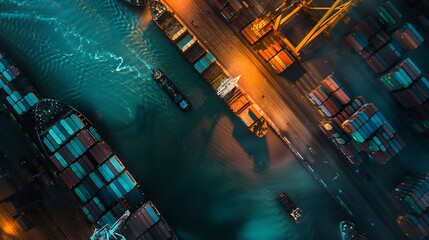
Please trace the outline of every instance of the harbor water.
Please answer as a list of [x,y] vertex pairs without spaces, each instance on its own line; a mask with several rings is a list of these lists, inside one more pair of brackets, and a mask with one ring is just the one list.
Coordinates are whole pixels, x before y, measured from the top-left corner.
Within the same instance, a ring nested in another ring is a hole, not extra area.
[[[44,97],[57,99],[73,106],[90,118],[135,176],[181,239],[280,239],[339,239],[338,222],[346,217],[323,189],[298,162],[281,142],[271,132],[266,138],[259,138],[251,134],[245,126],[168,41],[161,31],[150,19],[150,14],[142,9],[131,7],[117,0],[13,0],[9,1],[1,0],[0,5],[0,47],[15,61]],[[193,109],[187,113],[181,112],[150,77],[151,68],[160,68],[192,102]],[[303,211],[303,222],[296,226],[274,199],[279,191],[286,191]]]

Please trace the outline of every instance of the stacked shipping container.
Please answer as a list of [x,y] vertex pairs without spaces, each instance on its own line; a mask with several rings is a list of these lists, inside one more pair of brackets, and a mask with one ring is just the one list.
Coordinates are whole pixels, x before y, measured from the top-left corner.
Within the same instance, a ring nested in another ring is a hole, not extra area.
[[134,239],[134,236],[139,236],[139,239],[170,239],[172,236],[171,229],[164,222],[160,221],[160,214],[150,201],[145,203],[142,208],[130,215],[129,220],[125,224],[121,232],[125,237],[127,239]]
[[311,99],[318,107],[326,117],[331,117],[337,114],[343,106],[350,102],[350,98],[348,96],[344,91],[340,84],[334,75],[330,75],[321,82],[322,84],[310,93],[309,96]]
[[294,62],[294,58],[277,43],[275,43],[265,49],[262,49],[258,50],[258,54],[263,57],[265,61],[269,62],[272,67],[279,73],[283,72],[286,68]]
[[363,97],[359,97],[353,100],[347,95],[336,78],[332,74],[322,81],[322,85],[317,88],[309,94],[311,100],[321,111],[325,118],[321,122],[321,129],[334,143],[353,165],[358,165],[365,160],[371,160],[380,164],[384,164],[399,153],[404,146],[403,142],[396,134],[394,129],[373,104],[367,102]]
[[[257,41],[267,34],[273,30],[272,26],[270,24],[266,24],[263,22],[264,20],[260,18],[258,18],[255,20],[247,26],[242,30],[241,29],[241,34],[246,38],[251,45],[255,44]],[[257,33],[251,28],[254,28],[256,26],[260,26],[262,23],[263,27],[260,29],[259,29]]]
[[3,94],[4,94],[8,104],[18,115],[22,115],[33,109],[39,100],[37,96],[33,92],[23,89],[19,89],[17,86],[20,84],[13,84],[16,82],[21,80],[21,79],[25,81],[26,79],[22,77],[20,71],[10,59],[6,59],[0,52],[0,88],[4,90]]
[[403,49],[404,49],[408,51],[413,50],[419,47],[424,41],[424,40],[420,33],[415,29],[413,25],[407,22],[403,26],[393,33],[394,38],[399,42]]
[[355,27],[351,33],[347,34],[344,38],[345,43],[361,55],[376,73],[380,73],[385,71],[399,61],[404,54],[405,51],[414,50],[424,41],[420,33],[416,30],[412,24],[406,23],[398,29],[392,33],[393,39],[387,32],[391,32],[400,22],[402,15],[394,5],[390,2],[386,2],[372,13],[365,18]]
[[396,66],[389,72],[379,78],[379,80],[384,88],[392,93],[393,95],[400,103],[404,108],[409,109],[408,114],[409,118],[413,123],[415,128],[419,131],[429,135],[429,127],[428,123],[429,119],[429,76],[422,74],[421,70],[413,63],[411,59],[407,58]]
[[414,175],[407,176],[400,182],[392,192],[392,197],[398,208],[406,214],[397,217],[397,222],[403,231],[411,237],[419,239],[423,239],[429,236],[429,217],[428,213],[429,201],[429,174],[412,174]]
[[[82,210],[90,222],[100,226],[107,224],[112,224],[123,214],[126,209],[134,210],[142,206],[138,211],[142,211],[142,208],[148,208],[147,204],[143,206],[141,204],[147,200],[141,192],[137,183],[121,161],[113,152],[106,142],[102,140],[100,136],[94,128],[88,124],[84,117],[77,112],[73,112],[63,116],[56,122],[52,124],[39,135],[42,143],[45,145],[51,160],[56,167],[60,177],[65,185],[74,192],[75,196],[81,202]],[[169,239],[175,236],[167,224],[158,215],[159,226],[163,226],[168,233],[163,235],[159,239]],[[139,229],[145,229],[147,236],[159,236],[158,232],[151,233],[156,226],[144,228],[142,224]],[[152,204],[150,208],[157,212],[156,208]],[[136,239],[139,235],[129,237],[129,239]],[[43,103],[51,100],[44,100]],[[42,108],[43,104],[38,107]]]

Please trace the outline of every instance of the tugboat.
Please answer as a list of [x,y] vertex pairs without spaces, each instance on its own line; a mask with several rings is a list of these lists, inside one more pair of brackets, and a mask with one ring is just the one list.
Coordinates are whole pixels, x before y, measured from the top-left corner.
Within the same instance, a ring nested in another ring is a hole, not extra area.
[[289,214],[296,224],[300,223],[302,217],[302,213],[301,209],[294,204],[285,192],[282,192],[277,195],[277,199],[278,201],[282,206]]
[[339,225],[340,230],[341,234],[342,240],[368,240],[368,238],[366,237],[364,232],[363,232],[359,229],[357,227],[354,223],[347,221],[341,221]]
[[152,73],[152,78],[156,81],[163,91],[169,95],[169,96],[176,104],[182,111],[186,111],[190,109],[191,108],[191,104],[189,100],[182,94],[180,92],[174,84],[167,77],[160,69],[156,69],[156,70],[152,69],[153,75]]

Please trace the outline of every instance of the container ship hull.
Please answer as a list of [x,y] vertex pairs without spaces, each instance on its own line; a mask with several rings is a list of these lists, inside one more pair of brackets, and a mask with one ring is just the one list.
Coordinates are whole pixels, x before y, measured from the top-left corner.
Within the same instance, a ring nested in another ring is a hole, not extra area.
[[50,99],[44,99],[38,103],[35,110],[36,122],[36,131],[41,145],[53,168],[65,186],[72,191],[73,196],[78,202],[87,220],[99,228],[107,224],[111,226],[126,210],[130,210],[131,214],[120,231],[128,239],[177,239],[171,229],[162,217],[153,203],[146,198],[134,178],[111,148],[101,137],[91,123],[82,113],[71,107]]
[[286,193],[282,192],[277,195],[277,200],[284,209],[284,210],[288,212],[290,217],[293,219],[296,224],[301,223],[302,213],[301,209],[296,206],[291,200]]
[[152,77],[155,81],[160,87],[169,97],[182,111],[186,111],[190,109],[191,108],[191,104],[190,102],[179,90],[165,74],[159,69],[155,70],[153,70],[153,72]]

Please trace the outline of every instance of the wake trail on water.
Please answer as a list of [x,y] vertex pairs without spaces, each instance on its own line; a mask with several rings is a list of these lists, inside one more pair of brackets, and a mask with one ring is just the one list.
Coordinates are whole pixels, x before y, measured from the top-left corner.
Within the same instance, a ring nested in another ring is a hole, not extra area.
[[[61,42],[66,43],[70,49],[75,50],[71,53],[67,53],[66,56],[70,57],[76,54],[80,55],[87,60],[94,60],[97,62],[108,62],[112,64],[116,62],[114,71],[119,72],[127,71],[137,73],[138,77],[148,80],[147,73],[143,72],[136,67],[126,63],[127,61],[120,55],[112,51],[98,50],[99,43],[92,39],[86,37],[81,34],[76,27],[70,27],[65,23],[54,17],[50,17],[42,15],[34,15],[34,13],[15,13],[0,13],[0,19],[14,20],[17,22],[37,20],[35,21],[53,26],[54,26],[54,31],[59,33],[63,38]],[[135,57],[149,71],[153,68],[141,58],[137,52],[128,46],[120,42],[118,49],[126,50],[131,52],[131,56]],[[50,51],[54,51],[61,47],[51,41],[49,48]],[[36,33],[33,33],[34,37],[37,38]],[[137,33],[143,34],[142,30]],[[51,55],[45,51],[44,51],[47,55]],[[25,30],[21,28],[14,28],[17,29]],[[24,25],[18,23],[15,25]],[[43,42],[47,42],[45,38]],[[42,52],[38,54],[43,54]]]

